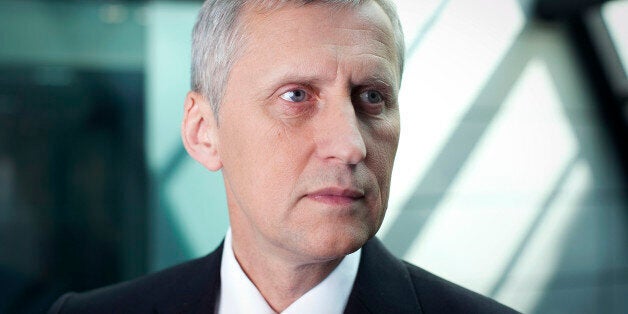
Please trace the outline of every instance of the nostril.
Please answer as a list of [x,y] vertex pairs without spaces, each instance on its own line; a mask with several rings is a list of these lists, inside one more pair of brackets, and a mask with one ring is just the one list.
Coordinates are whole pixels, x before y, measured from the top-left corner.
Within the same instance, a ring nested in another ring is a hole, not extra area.
[[359,137],[354,138],[352,142],[347,149],[348,149],[345,162],[348,164],[357,164],[363,160],[366,156],[366,149],[364,141],[360,133]]
[[327,143],[323,144],[321,149],[324,156],[324,158],[337,160],[345,164],[357,164],[366,158],[366,145],[360,132],[356,130],[356,132],[341,134],[337,134],[329,138],[328,139]]

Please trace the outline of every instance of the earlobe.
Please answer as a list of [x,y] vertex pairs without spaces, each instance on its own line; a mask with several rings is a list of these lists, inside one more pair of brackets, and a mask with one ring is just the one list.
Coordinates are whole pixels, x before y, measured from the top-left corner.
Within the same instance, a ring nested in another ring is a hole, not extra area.
[[213,111],[202,95],[191,90],[186,97],[181,131],[183,144],[189,155],[208,169],[212,171],[216,171],[222,169],[222,163],[220,158],[217,131],[217,126]]

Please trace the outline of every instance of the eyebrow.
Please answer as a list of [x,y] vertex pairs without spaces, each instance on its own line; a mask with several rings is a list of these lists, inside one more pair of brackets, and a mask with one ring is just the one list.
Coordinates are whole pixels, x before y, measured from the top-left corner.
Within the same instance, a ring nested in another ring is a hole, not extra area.
[[391,78],[386,76],[371,76],[359,81],[360,82],[352,82],[352,86],[369,85],[381,85],[391,89],[393,89],[393,84]]
[[[272,75],[267,79],[275,85],[281,85],[289,83],[309,84],[314,85],[318,83],[329,81],[333,81],[335,77],[335,73],[332,75],[319,74],[310,72],[306,73],[285,72],[276,75]],[[392,88],[395,80],[393,74],[388,71],[380,71],[370,75],[357,75],[358,79],[352,79],[350,83],[352,86],[367,85],[369,84],[382,85]]]
[[392,89],[398,89],[399,86],[395,86],[398,81],[396,78],[398,76],[393,72],[396,72],[387,65],[382,63],[375,63],[375,67],[373,63],[370,64],[361,64],[361,67],[357,67],[357,70],[353,73],[353,77],[352,84],[358,85],[365,84],[370,84],[385,85]]
[[286,66],[286,70],[278,70],[277,73],[269,75],[269,80],[275,85],[279,84],[280,85],[288,83],[296,83],[313,84],[328,81],[332,81],[335,77],[337,73],[329,74],[322,71],[312,71],[309,69],[295,70],[294,67]]
[[[265,78],[269,83],[268,87],[264,93],[264,98],[270,98],[279,87],[290,83],[316,87],[324,82],[335,81],[337,72],[328,73],[319,68],[296,68],[292,65],[286,65],[270,74]],[[397,94],[398,88],[395,83],[395,74],[384,66],[375,66],[366,71],[359,67],[351,74],[349,85],[352,88],[367,85],[375,85],[384,87],[390,90],[390,93]]]
[[304,68],[302,71],[298,70],[295,71],[293,67],[287,66],[283,69],[280,69],[271,73],[265,78],[269,83],[264,93],[264,98],[271,98],[277,89],[284,85],[292,83],[310,86],[316,86],[323,82],[333,81],[335,74],[331,75],[323,73],[316,73],[316,71],[308,71]]

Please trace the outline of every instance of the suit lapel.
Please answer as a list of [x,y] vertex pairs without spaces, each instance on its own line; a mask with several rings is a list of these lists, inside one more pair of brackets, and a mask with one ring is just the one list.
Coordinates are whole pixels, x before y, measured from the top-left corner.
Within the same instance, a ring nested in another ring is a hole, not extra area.
[[[347,314],[360,313],[422,313],[415,291],[408,272],[404,264],[387,251],[378,239],[373,238],[363,246],[361,259],[357,276],[345,310]],[[211,313],[215,311],[220,289],[220,271],[223,247],[223,243],[209,255],[198,260],[195,266],[189,268],[186,272],[181,274],[181,281],[186,283],[177,287],[178,292],[169,299],[161,301],[155,309],[155,313]]]
[[216,304],[220,289],[220,271],[223,247],[223,242],[217,249],[208,255],[198,260],[197,264],[189,268],[186,272],[181,274],[181,283],[177,287],[177,293],[167,300],[161,300],[159,304],[155,308],[155,313],[214,313],[216,308]]
[[357,276],[345,310],[347,314],[360,313],[422,313],[415,290],[406,267],[401,261],[388,252],[377,238],[373,238],[362,247],[362,255]]

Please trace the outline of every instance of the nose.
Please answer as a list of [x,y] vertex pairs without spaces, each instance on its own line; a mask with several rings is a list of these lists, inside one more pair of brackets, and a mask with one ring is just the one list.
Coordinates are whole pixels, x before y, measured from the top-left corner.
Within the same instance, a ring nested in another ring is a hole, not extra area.
[[366,148],[364,139],[360,129],[360,123],[353,106],[350,100],[339,103],[327,105],[320,116],[321,120],[318,124],[318,139],[317,148],[319,156],[326,160],[336,160],[346,164],[354,165],[364,160],[366,156]]

